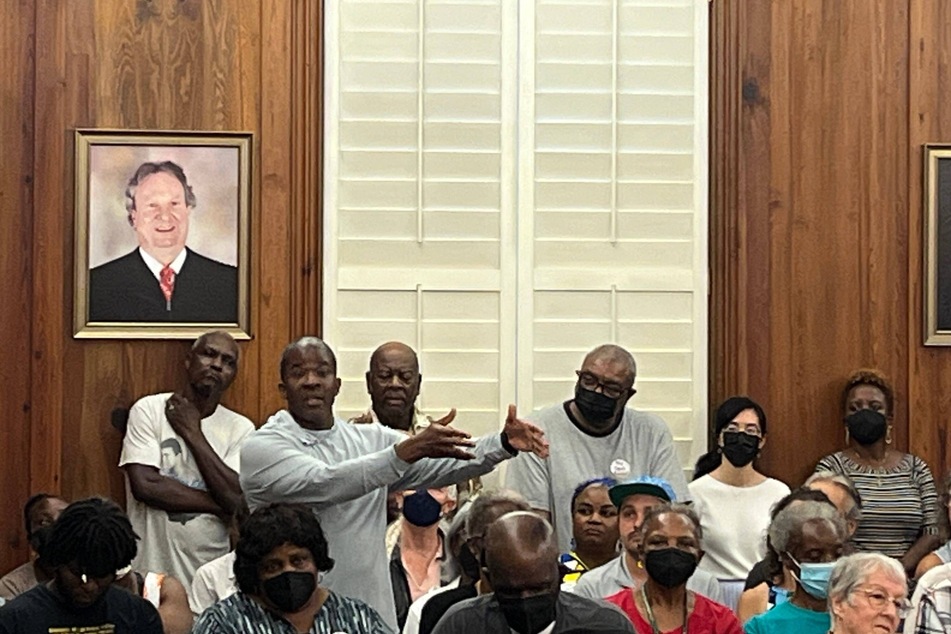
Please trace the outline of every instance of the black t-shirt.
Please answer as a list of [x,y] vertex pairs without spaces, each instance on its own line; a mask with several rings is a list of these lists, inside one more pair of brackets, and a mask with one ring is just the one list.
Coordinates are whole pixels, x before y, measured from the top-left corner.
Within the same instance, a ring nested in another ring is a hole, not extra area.
[[462,601],[476,597],[478,593],[474,585],[465,585],[448,591],[436,593],[428,599],[422,609],[419,628],[419,634],[430,634],[440,619],[450,607]]
[[162,624],[156,608],[147,601],[124,590],[110,586],[98,602],[87,608],[77,609],[70,607],[46,585],[39,585],[11,601],[0,608],[0,634],[38,634],[78,632],[85,634],[163,634]]

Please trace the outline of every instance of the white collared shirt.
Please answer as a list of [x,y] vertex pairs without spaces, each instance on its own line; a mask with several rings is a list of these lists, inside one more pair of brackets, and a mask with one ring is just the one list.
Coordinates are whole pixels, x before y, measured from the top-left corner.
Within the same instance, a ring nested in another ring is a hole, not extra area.
[[[161,281],[160,274],[165,265],[160,262],[140,247],[138,250],[141,257],[155,277],[157,281]],[[169,265],[177,276],[178,275],[185,261],[187,253],[187,249],[183,248],[176,258]]]

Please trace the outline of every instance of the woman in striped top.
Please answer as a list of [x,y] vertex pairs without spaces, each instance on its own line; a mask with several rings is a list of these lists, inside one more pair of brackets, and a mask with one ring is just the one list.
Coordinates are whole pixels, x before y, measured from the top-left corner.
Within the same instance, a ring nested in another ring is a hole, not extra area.
[[894,399],[892,387],[882,374],[874,370],[859,370],[850,377],[843,391],[847,448],[825,457],[818,462],[815,471],[833,471],[850,477],[862,498],[862,515],[853,539],[856,550],[878,552],[899,559],[909,575],[913,574],[918,561],[939,544],[937,495],[933,477],[927,464],[919,457],[891,448]]

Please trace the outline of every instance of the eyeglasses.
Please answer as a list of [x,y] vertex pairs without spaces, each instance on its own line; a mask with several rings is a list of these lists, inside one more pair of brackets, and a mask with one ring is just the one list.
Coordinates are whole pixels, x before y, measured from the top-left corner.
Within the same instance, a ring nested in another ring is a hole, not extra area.
[[758,425],[752,423],[746,424],[741,428],[740,423],[732,422],[723,427],[723,431],[730,432],[742,432],[753,436],[760,437],[762,433]]
[[906,597],[893,597],[880,590],[872,590],[856,588],[856,592],[863,594],[866,598],[868,603],[872,608],[880,611],[884,611],[890,603],[894,607],[899,618],[904,618],[909,613],[911,606]]
[[586,371],[575,371],[578,377],[581,385],[584,389],[594,391],[600,388],[603,395],[612,398],[619,398],[629,389],[633,395],[636,391],[617,383],[609,382],[605,382],[591,373]]

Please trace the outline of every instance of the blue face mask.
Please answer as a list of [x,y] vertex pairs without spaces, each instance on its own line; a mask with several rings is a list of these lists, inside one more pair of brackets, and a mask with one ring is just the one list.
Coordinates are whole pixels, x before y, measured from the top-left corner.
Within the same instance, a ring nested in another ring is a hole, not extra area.
[[781,586],[774,586],[769,589],[769,593],[768,602],[770,606],[775,607],[781,605],[789,600],[789,591]]
[[796,580],[806,593],[817,599],[826,599],[827,595],[830,576],[836,562],[816,563],[799,563],[792,555],[787,552],[787,556],[799,567],[800,573],[798,576],[792,573]]

